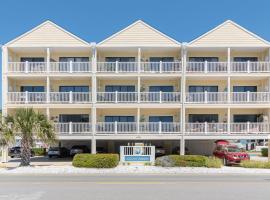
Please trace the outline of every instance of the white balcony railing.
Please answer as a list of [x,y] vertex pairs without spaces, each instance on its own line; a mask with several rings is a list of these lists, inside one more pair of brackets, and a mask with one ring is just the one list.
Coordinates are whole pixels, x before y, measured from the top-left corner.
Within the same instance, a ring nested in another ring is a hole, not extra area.
[[231,96],[233,104],[234,103],[270,103],[270,92],[233,92]]
[[[138,93],[136,92],[97,92],[97,102],[102,103],[131,103],[138,102]],[[177,103],[181,102],[181,93],[179,92],[141,92],[140,95],[140,102],[145,103]]]
[[8,100],[7,98],[8,103],[15,104],[41,104],[46,103],[46,93],[44,92],[8,92],[7,95]]
[[69,61],[71,62],[50,62],[50,72],[63,73],[84,73],[91,72],[91,62],[75,62]]
[[[180,123],[176,123],[174,122],[170,123],[156,122],[145,122],[139,123],[139,125],[135,122],[98,122],[96,126],[96,133],[99,134],[140,134],[138,133],[147,134],[163,134],[176,133],[180,133]],[[138,128],[139,126],[139,130],[138,132]]]
[[227,123],[208,123],[204,122],[206,123],[188,123],[186,124],[186,128],[185,130],[187,134],[222,134],[227,133],[228,129],[227,128]]
[[138,93],[136,92],[119,92],[115,91],[117,92],[97,92],[97,102],[102,103],[130,103],[137,102],[138,100]]
[[232,62],[231,65],[231,72],[236,73],[269,73],[270,71],[270,62],[252,62],[248,61],[246,62]]
[[222,73],[227,72],[228,68],[227,66],[227,62],[210,62],[204,61],[206,62],[187,62],[187,65],[186,72],[195,73]]
[[231,126],[231,134],[269,134],[270,132],[270,124],[268,123],[252,123],[248,122],[246,123],[232,123]]
[[44,62],[29,62],[25,61],[27,62],[9,62],[8,65],[8,72],[21,73],[39,73],[46,72],[46,63]]
[[140,95],[140,101],[146,103],[177,103],[181,102],[181,93],[179,92],[141,92]]
[[[270,124],[268,123],[248,123],[250,122],[244,123],[229,123],[231,124],[223,123],[210,123],[204,122],[206,123],[188,123],[187,122],[185,131],[187,135],[188,134],[193,135],[191,134],[196,134],[200,135],[201,134],[205,135],[210,134],[208,135],[215,134],[270,134]],[[230,129],[227,127],[230,126]]]
[[136,62],[97,62],[97,72],[112,73],[124,72],[129,73],[137,72],[138,70],[138,63]]
[[142,62],[140,63],[141,69],[140,71],[143,72],[148,73],[146,72],[153,73],[166,73],[181,72],[182,69],[181,62]]
[[59,134],[92,134],[92,127],[90,123],[80,123],[70,122],[68,123],[56,123],[54,124],[55,132]]
[[50,102],[53,103],[86,103],[90,103],[92,99],[91,98],[91,93],[87,92],[51,92],[50,95]]
[[227,103],[228,97],[228,93],[226,92],[188,92],[190,93],[186,93],[186,102],[189,103],[201,103],[218,104]]

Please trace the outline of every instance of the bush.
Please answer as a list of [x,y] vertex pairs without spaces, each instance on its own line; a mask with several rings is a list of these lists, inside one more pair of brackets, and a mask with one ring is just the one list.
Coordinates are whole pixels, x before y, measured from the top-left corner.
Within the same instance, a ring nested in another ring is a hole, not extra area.
[[214,157],[209,157],[206,162],[206,167],[211,168],[221,168],[223,165],[222,161],[221,160],[221,159]]
[[242,161],[240,164],[241,167],[248,168],[259,168],[270,169],[270,162],[257,161],[247,160],[246,161]]
[[262,148],[261,151],[261,155],[264,157],[268,157],[268,148]]
[[170,155],[168,156],[163,156],[156,159],[156,166],[169,167],[206,167],[206,165],[208,158],[204,156],[196,155],[182,155],[184,156],[178,155]]
[[32,148],[32,152],[33,151],[35,156],[42,156],[46,155],[46,148]]
[[95,168],[113,168],[117,166],[119,162],[119,158],[118,154],[76,154],[73,159],[72,164],[75,167]]

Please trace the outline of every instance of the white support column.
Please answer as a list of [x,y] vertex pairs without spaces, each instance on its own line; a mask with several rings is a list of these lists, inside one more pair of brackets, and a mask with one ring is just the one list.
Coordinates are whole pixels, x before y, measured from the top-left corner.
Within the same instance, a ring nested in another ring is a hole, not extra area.
[[97,88],[97,82],[95,73],[92,77],[92,88],[91,86],[92,90],[92,102],[95,103],[96,103],[96,98],[97,90],[96,92]]
[[227,101],[230,105],[231,101],[231,78],[229,75],[227,78]]
[[92,73],[96,73],[97,69],[97,56],[96,43],[91,43],[92,50],[91,54],[92,52],[92,56],[91,60],[92,58],[92,64],[91,62],[92,66]]
[[[8,51],[7,47],[3,46],[2,47],[2,114],[3,116],[7,116],[7,105],[6,107],[7,101],[8,83],[7,73],[8,71]],[[2,145],[1,148],[2,153],[1,158],[1,162],[4,163],[8,162],[8,145]]]
[[46,78],[46,101],[48,105],[50,102],[50,79],[48,75]]
[[46,51],[47,55],[46,60],[46,65],[47,69],[46,70],[48,74],[50,71],[50,48],[47,48]]
[[3,46],[2,47],[2,110],[3,108],[2,113],[3,115],[7,115],[7,110],[6,106],[7,102],[8,86],[8,80],[7,76],[8,68],[8,51],[7,47]]
[[137,132],[139,135],[140,131],[140,108],[137,108]]
[[231,111],[230,106],[227,110],[227,130],[228,134],[231,134],[231,125],[230,127],[231,123]]
[[231,48],[227,48],[227,63],[228,71],[227,69],[228,74],[230,74],[231,68]]
[[137,90],[137,99],[138,97],[137,102],[140,103],[141,97],[140,91],[141,93],[140,89],[141,91],[141,77],[138,77],[138,81],[137,86],[138,87]]
[[186,78],[185,74],[186,72],[186,68],[187,52],[187,48],[185,43],[184,43],[181,50],[182,52],[182,68],[181,85],[181,100],[182,104],[181,109],[182,110],[181,115],[181,120],[182,120],[181,124],[181,128],[182,132],[180,142],[180,155],[185,155],[185,99],[186,93],[185,95]]
[[268,160],[270,163],[270,135],[268,135]]
[[140,73],[141,69],[141,48],[138,48],[138,73]]
[[91,152],[92,154],[96,154],[96,141],[95,137],[96,133],[96,108],[97,107],[93,106],[91,112],[92,117],[91,118],[92,132],[91,147]]
[[268,59],[266,61],[270,62],[270,47],[268,50]]

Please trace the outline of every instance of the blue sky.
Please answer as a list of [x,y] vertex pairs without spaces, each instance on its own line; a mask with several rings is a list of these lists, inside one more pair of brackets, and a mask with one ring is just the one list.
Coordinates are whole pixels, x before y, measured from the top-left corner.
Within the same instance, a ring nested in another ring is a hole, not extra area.
[[187,42],[197,37],[228,19],[230,19],[236,22],[265,39],[270,40],[270,14],[269,9],[270,5],[270,1],[266,0],[188,0],[123,0],[98,0],[94,1],[88,0],[28,0],[18,1],[14,0],[6,1],[2,0],[0,3],[1,10],[0,15],[0,44],[4,44],[14,38],[25,32],[46,20],[51,20],[76,35],[89,42],[94,41],[98,42],[118,31],[137,20],[141,19],[148,23],[162,32],[181,42]]

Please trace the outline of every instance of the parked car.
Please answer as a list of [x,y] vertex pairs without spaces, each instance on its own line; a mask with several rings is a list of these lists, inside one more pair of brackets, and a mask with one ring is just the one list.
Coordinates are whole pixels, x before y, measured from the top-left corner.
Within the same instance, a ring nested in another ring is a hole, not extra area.
[[74,156],[75,154],[82,153],[90,153],[90,151],[88,147],[84,145],[76,145],[72,147],[70,151],[70,156]]
[[228,141],[217,141],[216,143],[216,147],[213,153],[214,156],[219,158],[223,160],[224,165],[233,165],[240,164],[241,161],[250,159],[249,155],[244,150],[239,148],[235,145],[230,144]]
[[49,158],[56,157],[65,157],[69,156],[69,150],[67,148],[63,147],[50,147],[48,151],[48,156]]
[[107,151],[103,148],[105,147],[97,147],[96,149],[96,153],[107,153]]
[[165,149],[161,146],[156,146],[155,149],[155,156],[157,157],[164,156],[166,153]]
[[[8,154],[11,158],[20,158],[21,156],[21,147],[17,146],[15,147],[13,147],[9,149]],[[31,148],[31,157],[34,157],[35,154],[33,150]]]

